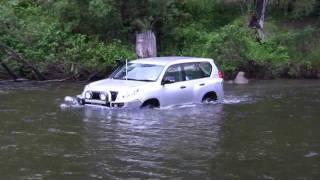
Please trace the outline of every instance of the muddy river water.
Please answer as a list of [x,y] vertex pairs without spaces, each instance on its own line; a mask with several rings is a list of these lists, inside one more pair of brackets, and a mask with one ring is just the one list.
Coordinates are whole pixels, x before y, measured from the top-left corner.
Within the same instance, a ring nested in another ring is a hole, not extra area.
[[99,108],[71,106],[64,104],[64,97],[73,96],[80,93],[84,85],[80,83],[54,83],[50,84],[32,83],[0,83],[0,179],[6,180],[15,179],[72,179],[76,180],[97,179],[230,179],[267,179],[320,179],[320,81],[274,80],[276,81],[254,81],[247,85],[239,86],[225,84],[225,100],[223,104],[193,105],[156,109],[148,109],[114,110]]

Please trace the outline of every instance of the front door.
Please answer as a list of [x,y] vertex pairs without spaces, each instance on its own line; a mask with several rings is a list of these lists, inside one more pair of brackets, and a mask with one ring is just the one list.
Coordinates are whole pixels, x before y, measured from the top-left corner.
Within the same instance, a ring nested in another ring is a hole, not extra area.
[[167,70],[164,76],[162,81],[169,80],[173,82],[166,84],[163,85],[161,102],[162,106],[178,105],[179,104],[191,103],[193,98],[193,88],[190,84],[185,81],[185,77],[182,70],[182,66],[180,65],[171,65]]

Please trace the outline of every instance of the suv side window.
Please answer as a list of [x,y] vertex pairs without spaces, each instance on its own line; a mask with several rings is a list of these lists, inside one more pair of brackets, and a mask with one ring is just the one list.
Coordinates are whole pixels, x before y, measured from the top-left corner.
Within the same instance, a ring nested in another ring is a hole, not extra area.
[[163,80],[168,79],[168,78],[174,80],[176,82],[178,82],[183,81],[183,77],[181,65],[173,65],[169,67],[166,72],[163,78]]
[[212,69],[212,67],[210,63],[204,62],[200,62],[202,63],[192,63],[184,64],[183,67],[185,74],[185,79],[188,80],[200,79],[203,78],[210,77]]

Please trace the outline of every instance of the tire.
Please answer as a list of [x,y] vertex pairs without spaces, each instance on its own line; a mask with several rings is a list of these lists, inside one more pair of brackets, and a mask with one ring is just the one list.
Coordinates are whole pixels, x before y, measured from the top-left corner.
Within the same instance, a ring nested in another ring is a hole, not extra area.
[[156,106],[152,104],[145,104],[147,105],[142,105],[141,108],[146,109],[152,109],[156,108]]
[[152,109],[160,107],[160,104],[158,100],[156,99],[152,99],[145,101],[141,106],[141,108],[145,108]]

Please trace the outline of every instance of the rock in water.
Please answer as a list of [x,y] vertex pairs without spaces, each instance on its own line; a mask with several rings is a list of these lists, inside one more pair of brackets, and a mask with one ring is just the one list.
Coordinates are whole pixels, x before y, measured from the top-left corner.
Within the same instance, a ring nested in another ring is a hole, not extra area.
[[234,81],[235,84],[248,84],[249,82],[250,81],[246,78],[245,77],[245,73],[243,72],[239,72],[236,77]]

